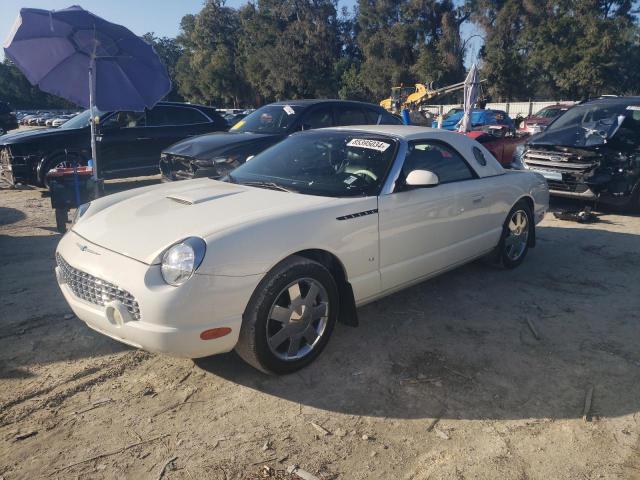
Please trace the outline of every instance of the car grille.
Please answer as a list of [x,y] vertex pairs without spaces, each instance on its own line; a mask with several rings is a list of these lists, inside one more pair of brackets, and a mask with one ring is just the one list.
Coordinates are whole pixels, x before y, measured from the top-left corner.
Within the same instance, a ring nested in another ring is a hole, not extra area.
[[596,166],[596,162],[591,159],[583,159],[574,153],[568,152],[537,150],[527,150],[523,158],[524,162],[528,167],[537,168],[542,168],[552,170],[559,170],[564,172],[579,173],[583,173],[591,169]]
[[116,300],[124,304],[131,315],[134,319],[139,320],[141,316],[138,303],[130,293],[122,289],[111,283],[88,274],[69,265],[60,254],[56,253],[56,260],[59,267],[62,278],[76,296],[93,304],[103,306],[108,302]]

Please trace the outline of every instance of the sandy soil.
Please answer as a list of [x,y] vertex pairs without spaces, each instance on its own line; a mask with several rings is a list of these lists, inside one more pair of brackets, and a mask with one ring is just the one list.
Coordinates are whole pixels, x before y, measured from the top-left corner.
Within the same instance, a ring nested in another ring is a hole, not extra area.
[[[69,311],[55,282],[53,252],[59,239],[49,201],[38,189],[0,191],[0,479],[62,478],[213,479],[298,478],[281,472],[293,463],[322,479],[640,479],[640,348],[640,218],[603,212],[599,224],[583,225],[546,218],[538,230],[538,246],[519,269],[505,272],[483,261],[472,264],[362,308],[358,329],[339,325],[319,361],[297,374],[275,379],[254,371],[233,354],[196,361],[178,360],[131,349],[91,331]],[[593,386],[593,400],[588,421],[582,419],[586,393]],[[155,181],[118,183],[117,189]],[[539,339],[534,337],[528,321],[536,328]]]

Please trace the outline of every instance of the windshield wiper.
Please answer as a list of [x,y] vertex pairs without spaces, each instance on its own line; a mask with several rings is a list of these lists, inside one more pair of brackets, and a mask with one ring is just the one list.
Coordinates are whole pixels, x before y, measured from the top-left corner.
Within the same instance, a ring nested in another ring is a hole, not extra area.
[[239,183],[243,185],[269,189],[274,190],[281,191],[289,193],[297,193],[292,190],[282,186],[273,182],[259,181],[247,181]]

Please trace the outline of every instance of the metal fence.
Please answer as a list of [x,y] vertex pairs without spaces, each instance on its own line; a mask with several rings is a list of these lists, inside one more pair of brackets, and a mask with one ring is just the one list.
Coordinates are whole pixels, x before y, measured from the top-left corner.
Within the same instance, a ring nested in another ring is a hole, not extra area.
[[[578,102],[572,101],[561,100],[559,101],[536,101],[516,102],[494,103],[489,103],[485,106],[488,109],[504,110],[510,117],[515,118],[519,116],[524,117],[534,114],[538,111],[548,106],[560,103],[565,104],[574,104]],[[433,114],[439,114],[446,113],[453,108],[462,108],[463,104],[450,104],[446,105],[428,105],[421,108],[428,111]]]

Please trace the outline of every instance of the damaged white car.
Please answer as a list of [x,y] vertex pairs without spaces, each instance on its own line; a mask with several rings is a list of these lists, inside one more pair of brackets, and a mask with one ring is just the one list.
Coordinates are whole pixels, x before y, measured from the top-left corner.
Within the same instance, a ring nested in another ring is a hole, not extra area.
[[72,309],[88,326],[121,342],[152,351],[193,358],[234,350],[261,371],[280,374],[295,371],[315,359],[326,345],[337,321],[357,325],[357,307],[489,253],[509,268],[519,265],[535,242],[535,224],[542,219],[548,207],[548,187],[543,177],[530,171],[505,171],[484,147],[461,134],[419,127],[371,126],[324,129],[298,133],[254,157],[236,170],[223,182],[207,178],[141,188],[103,197],[79,208],[72,228],[62,239],[56,251],[58,282]]

